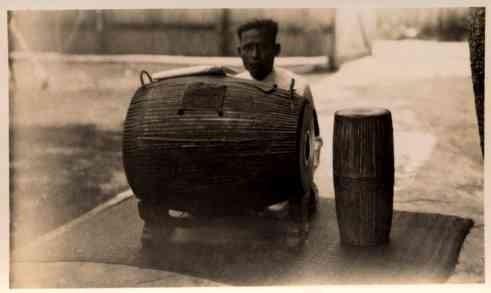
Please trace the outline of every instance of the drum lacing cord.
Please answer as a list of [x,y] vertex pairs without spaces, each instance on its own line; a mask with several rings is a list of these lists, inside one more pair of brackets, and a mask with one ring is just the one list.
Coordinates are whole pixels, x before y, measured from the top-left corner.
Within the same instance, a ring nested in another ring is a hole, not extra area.
[[292,112],[294,108],[295,89],[294,88],[295,83],[295,79],[293,78],[291,79],[290,88],[290,108]]

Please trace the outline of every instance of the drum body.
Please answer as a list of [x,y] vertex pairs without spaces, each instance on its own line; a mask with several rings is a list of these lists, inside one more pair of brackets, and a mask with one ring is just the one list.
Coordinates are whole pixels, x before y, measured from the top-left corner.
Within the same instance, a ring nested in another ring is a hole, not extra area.
[[341,243],[347,244],[365,246],[381,244],[388,242],[391,227],[393,206],[394,168],[393,133],[391,115],[388,110],[377,108],[356,108],[337,111],[335,115],[333,138],[333,163],[336,210],[341,239]]
[[128,181],[137,198],[173,209],[194,213],[235,212],[239,210],[258,209],[297,196],[310,189],[312,178],[312,108],[306,99],[290,92],[266,84],[224,76],[205,75],[172,78],[153,82],[138,89],[130,104],[124,126],[123,149],[123,162]]

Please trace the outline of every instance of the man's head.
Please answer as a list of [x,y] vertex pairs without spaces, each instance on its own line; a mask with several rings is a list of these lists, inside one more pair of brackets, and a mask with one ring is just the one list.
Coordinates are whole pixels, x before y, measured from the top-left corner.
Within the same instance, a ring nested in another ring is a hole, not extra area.
[[280,44],[276,43],[276,38],[278,31],[278,24],[274,21],[270,19],[265,19],[261,20],[255,20],[244,24],[239,27],[237,31],[239,42],[238,52],[243,62],[244,66],[255,80],[262,80],[272,71],[274,63],[274,58],[279,54],[281,49]]

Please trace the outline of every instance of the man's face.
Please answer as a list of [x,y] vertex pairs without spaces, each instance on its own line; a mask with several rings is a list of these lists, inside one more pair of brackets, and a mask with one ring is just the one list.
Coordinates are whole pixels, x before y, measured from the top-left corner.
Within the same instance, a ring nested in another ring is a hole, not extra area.
[[274,63],[274,59],[279,53],[280,46],[277,44],[262,31],[257,29],[251,29],[243,32],[240,39],[239,54],[243,62],[244,66],[255,80],[262,80],[272,71]]

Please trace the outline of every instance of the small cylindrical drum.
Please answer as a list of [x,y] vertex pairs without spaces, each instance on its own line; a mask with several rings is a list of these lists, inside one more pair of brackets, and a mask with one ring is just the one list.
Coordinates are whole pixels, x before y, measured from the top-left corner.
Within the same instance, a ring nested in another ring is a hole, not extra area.
[[337,219],[340,233],[341,243],[346,244],[364,246],[378,245],[388,242],[391,227],[393,208],[394,167],[393,132],[391,114],[388,110],[381,108],[353,108],[340,110],[335,113],[333,139],[333,170]]

